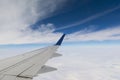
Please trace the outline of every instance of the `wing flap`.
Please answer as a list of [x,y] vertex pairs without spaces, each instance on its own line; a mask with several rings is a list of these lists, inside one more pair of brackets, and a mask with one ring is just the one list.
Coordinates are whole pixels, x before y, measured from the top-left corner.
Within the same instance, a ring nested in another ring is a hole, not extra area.
[[32,78],[24,78],[15,76],[9,75],[3,75],[5,76],[0,79],[1,80],[32,80]]
[[15,80],[16,77],[15,76],[5,75],[4,78],[3,76],[1,80]]
[[46,73],[49,72],[57,70],[58,69],[48,66],[43,66],[38,72],[38,74]]
[[62,56],[62,54],[56,53],[54,54],[53,54],[52,58],[57,57],[58,57]]

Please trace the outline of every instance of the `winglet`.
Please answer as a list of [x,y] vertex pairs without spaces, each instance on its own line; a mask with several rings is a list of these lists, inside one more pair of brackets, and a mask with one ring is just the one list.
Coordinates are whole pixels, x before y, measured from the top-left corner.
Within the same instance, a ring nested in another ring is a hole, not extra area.
[[56,45],[60,46],[65,36],[65,34],[62,35],[62,36],[55,45]]

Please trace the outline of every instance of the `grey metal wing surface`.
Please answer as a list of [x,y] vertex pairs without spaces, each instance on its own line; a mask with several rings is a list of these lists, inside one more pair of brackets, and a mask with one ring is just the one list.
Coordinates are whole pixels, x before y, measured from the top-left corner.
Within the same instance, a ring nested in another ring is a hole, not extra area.
[[50,67],[45,65],[46,62],[50,59],[54,57],[62,56],[60,54],[56,53],[57,49],[61,44],[65,36],[65,34],[62,35],[62,36],[55,45],[39,49],[26,53],[25,53],[21,55],[19,55],[5,59],[1,60],[0,63],[0,80],[31,80],[36,76],[39,74],[40,74],[53,71],[57,69],[56,68]]

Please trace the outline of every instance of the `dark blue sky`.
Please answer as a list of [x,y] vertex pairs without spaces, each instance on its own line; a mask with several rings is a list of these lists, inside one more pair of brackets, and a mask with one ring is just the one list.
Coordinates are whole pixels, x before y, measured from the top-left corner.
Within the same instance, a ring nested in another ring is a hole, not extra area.
[[[58,28],[68,25],[75,24],[73,23],[81,21],[89,17],[103,12],[116,7],[120,5],[120,0],[70,0],[70,1],[68,0],[64,6],[60,9],[55,11],[52,16],[49,17],[43,20],[37,21],[36,24],[34,24],[32,28],[37,29],[37,25],[38,26],[41,24],[45,24],[50,23],[54,24],[56,28]],[[115,26],[117,27],[120,23],[120,9],[118,9],[116,10],[111,12],[95,19],[89,21],[79,25],[73,26],[73,27],[60,30],[54,31],[57,32],[72,33],[87,28],[89,29],[94,28],[94,31],[108,28],[115,27]]]

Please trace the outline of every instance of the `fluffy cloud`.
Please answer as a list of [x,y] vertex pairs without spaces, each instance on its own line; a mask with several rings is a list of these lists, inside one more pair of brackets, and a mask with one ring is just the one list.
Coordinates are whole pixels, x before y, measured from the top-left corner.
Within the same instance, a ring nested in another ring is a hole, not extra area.
[[[120,27],[114,27],[116,28],[111,28],[98,31],[95,31],[95,32],[91,30],[91,33],[90,30],[84,30],[73,33],[67,36],[68,41],[98,41],[111,40],[120,40],[120,35],[119,37],[120,31]],[[89,33],[86,33],[87,32]]]
[[[54,26],[51,23],[45,24],[40,25],[41,28],[39,30],[35,31],[30,28],[30,25],[34,24],[38,19],[41,20],[53,15],[54,15],[54,13],[62,7],[67,0],[57,0],[59,1],[53,0],[21,0],[0,0],[0,44],[14,44],[27,43],[31,43],[44,41],[43,38],[44,36],[45,41],[49,41],[57,39],[57,37],[55,37],[59,35],[60,34],[56,35],[52,33],[53,29]],[[51,36],[51,39],[48,39],[48,36]],[[43,31],[41,30],[45,30],[45,32]],[[45,27],[44,29],[42,28]],[[48,35],[43,35],[46,34]]]

